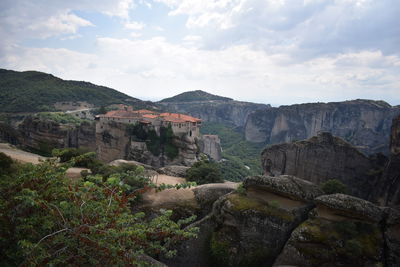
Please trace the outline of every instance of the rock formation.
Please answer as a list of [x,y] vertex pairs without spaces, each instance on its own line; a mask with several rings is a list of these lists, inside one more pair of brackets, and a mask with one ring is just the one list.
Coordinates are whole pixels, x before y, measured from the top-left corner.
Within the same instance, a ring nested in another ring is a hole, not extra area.
[[273,265],[276,266],[374,266],[380,266],[385,262],[384,253],[384,241],[381,224],[384,210],[367,201],[342,194],[335,195],[325,195],[315,199],[316,207],[311,213],[309,218],[293,231],[283,250]]
[[377,182],[375,186],[378,190],[376,192],[377,197],[382,205],[391,206],[396,206],[400,205],[400,115],[393,120],[391,131],[390,145],[391,156],[390,154],[388,162],[384,168],[382,178]]
[[198,148],[196,144],[196,140],[185,135],[180,137],[176,136],[173,140],[173,144],[178,150],[177,156],[173,158],[169,158],[163,151],[160,151],[159,155],[154,155],[148,148],[148,144],[143,141],[137,141],[128,134],[127,124],[110,121],[106,123],[96,125],[96,151],[99,159],[105,162],[109,162],[118,159],[133,160],[159,168],[168,165],[181,165],[190,166],[197,161]]
[[36,117],[28,116],[19,126],[17,131],[20,133],[19,144],[25,147],[43,152],[50,153],[53,148],[64,148],[68,147],[83,148],[89,151],[95,151],[95,127],[93,123],[82,123],[81,125],[61,124],[53,121],[40,119]]
[[220,142],[218,135],[202,135],[198,143],[199,143],[200,152],[206,154],[214,160],[219,162],[222,158],[222,150]]
[[341,137],[364,152],[370,154],[378,152],[388,153],[390,127],[392,118],[400,113],[400,108],[391,106],[385,102],[381,101],[363,100],[354,100],[342,102],[301,104],[288,106],[283,106],[276,108],[270,108],[256,111],[250,114],[245,126],[245,134],[246,140],[253,142],[265,142],[271,144],[290,142],[294,140],[301,140],[309,138],[321,131],[327,131],[332,133],[333,135]]
[[351,194],[364,198],[368,198],[375,182],[377,178],[370,173],[373,166],[372,161],[351,145],[339,138],[333,137],[330,133],[322,132],[317,135],[307,140],[271,146],[265,149],[262,153],[261,159],[263,168],[266,175],[279,175],[286,174],[291,175],[319,184],[331,179],[337,179],[348,186]]
[[215,266],[271,266],[292,232],[301,222],[305,220],[308,212],[313,208],[312,199],[322,194],[321,190],[315,185],[292,176],[282,176],[278,178],[265,176],[247,177],[244,183],[245,193],[232,193],[221,198],[214,207],[214,213],[216,225],[209,244],[211,261]]

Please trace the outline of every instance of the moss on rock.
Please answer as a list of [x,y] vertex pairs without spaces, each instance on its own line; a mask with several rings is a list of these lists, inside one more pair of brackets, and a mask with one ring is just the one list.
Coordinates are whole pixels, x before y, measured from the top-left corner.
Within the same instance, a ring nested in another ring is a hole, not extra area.
[[233,209],[237,211],[254,210],[270,216],[277,217],[285,221],[294,221],[295,217],[290,212],[283,209],[279,207],[279,202],[275,201],[266,202],[262,202],[258,200],[247,197],[246,195],[236,193],[228,196],[228,199],[233,206]]

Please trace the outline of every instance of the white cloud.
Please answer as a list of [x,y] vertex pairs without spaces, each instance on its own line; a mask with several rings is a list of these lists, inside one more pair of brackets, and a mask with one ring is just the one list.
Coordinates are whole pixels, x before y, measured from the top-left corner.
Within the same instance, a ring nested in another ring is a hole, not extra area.
[[112,6],[113,7],[107,10],[103,10],[103,13],[107,14],[107,15],[120,17],[125,19],[129,19],[129,11],[135,7],[133,0],[119,0],[116,5]]
[[136,32],[132,32],[130,35],[131,37],[136,38],[140,37],[143,35],[140,33]]
[[125,27],[125,28],[133,30],[142,30],[145,26],[145,24],[141,22],[131,21],[129,22],[124,25]]
[[56,35],[65,34],[75,34],[79,27],[95,26],[91,22],[81,18],[70,12],[66,12],[41,20],[37,21],[27,27],[32,32],[36,33],[40,38],[45,38]]
[[[118,89],[133,96],[145,99],[153,97],[162,98],[188,90],[200,89],[239,99],[258,102],[287,104],[314,101],[332,101],[359,98],[383,99],[398,104],[400,100],[398,75],[400,58],[396,56],[385,56],[379,51],[364,51],[316,58],[302,63],[283,65],[280,62],[283,56],[279,54],[269,54],[262,50],[254,50],[250,45],[235,45],[219,50],[202,50],[196,47],[173,44],[161,36],[146,40],[137,40],[106,38],[97,38],[98,50],[95,55],[79,53],[64,49],[14,47],[0,61],[8,68],[19,70],[35,69],[52,73],[66,79],[85,80]],[[375,64],[381,61],[385,64]]]

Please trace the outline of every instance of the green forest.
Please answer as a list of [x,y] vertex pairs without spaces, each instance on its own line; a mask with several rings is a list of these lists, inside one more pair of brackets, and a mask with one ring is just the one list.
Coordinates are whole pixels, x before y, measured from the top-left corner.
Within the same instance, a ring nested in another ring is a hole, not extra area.
[[91,83],[79,81],[66,81],[49,74],[35,71],[18,72],[4,69],[0,69],[0,112],[26,112],[49,111],[54,111],[53,104],[57,102],[78,101],[85,101],[98,106],[103,106],[113,104],[142,102],[136,99],[110,88],[95,85]]

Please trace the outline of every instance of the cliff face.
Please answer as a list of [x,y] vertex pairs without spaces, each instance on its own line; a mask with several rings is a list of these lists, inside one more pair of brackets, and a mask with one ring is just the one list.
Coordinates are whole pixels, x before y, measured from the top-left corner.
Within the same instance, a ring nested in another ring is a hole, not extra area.
[[146,142],[136,141],[128,133],[126,124],[110,121],[110,122],[99,124],[101,123],[96,123],[96,151],[99,159],[103,161],[108,162],[119,159],[133,160],[156,167],[162,167],[168,165],[179,165],[190,166],[197,161],[198,147],[195,139],[187,136],[173,137],[172,144],[177,148],[178,152],[176,156],[172,158],[167,156],[167,154],[162,149],[158,155],[154,155],[147,147]]
[[301,140],[312,137],[320,131],[327,131],[346,140],[358,148],[363,152],[368,153],[383,152],[387,154],[389,145],[388,143],[391,121],[395,115],[400,113],[399,107],[392,107],[388,104],[382,101],[360,100],[326,103],[316,103],[284,106],[255,111],[249,115],[245,127],[245,132],[246,140],[253,142],[266,142],[272,144],[287,142],[294,140]]
[[257,110],[263,110],[270,107],[269,105],[259,104],[229,100],[210,100],[206,101],[175,102],[160,102],[158,103],[161,108],[171,112],[189,114],[193,116],[209,122],[230,123],[240,127],[244,126],[249,115],[251,113]]
[[212,159],[216,161],[220,161],[222,158],[222,150],[220,142],[218,135],[203,135],[199,141],[200,152],[209,155]]
[[400,206],[400,115],[393,120],[391,131],[390,146],[391,156],[390,154],[388,162],[385,166],[381,180],[377,183],[376,188],[381,189],[377,193],[380,203],[384,205],[393,206]]
[[42,120],[38,118],[29,116],[19,125],[18,130],[20,137],[18,141],[22,146],[48,153],[54,148],[64,148],[69,147],[84,148],[90,151],[95,151],[95,127],[93,123],[83,123],[80,125],[65,125],[52,121]]
[[368,198],[374,184],[376,177],[368,175],[373,167],[372,161],[348,143],[339,138],[333,137],[330,133],[322,132],[317,135],[307,140],[275,145],[265,149],[262,153],[261,159],[263,168],[266,175],[277,175],[286,174],[295,176],[312,182],[318,184],[325,182],[330,179],[337,179],[347,185],[352,194],[364,198]]

